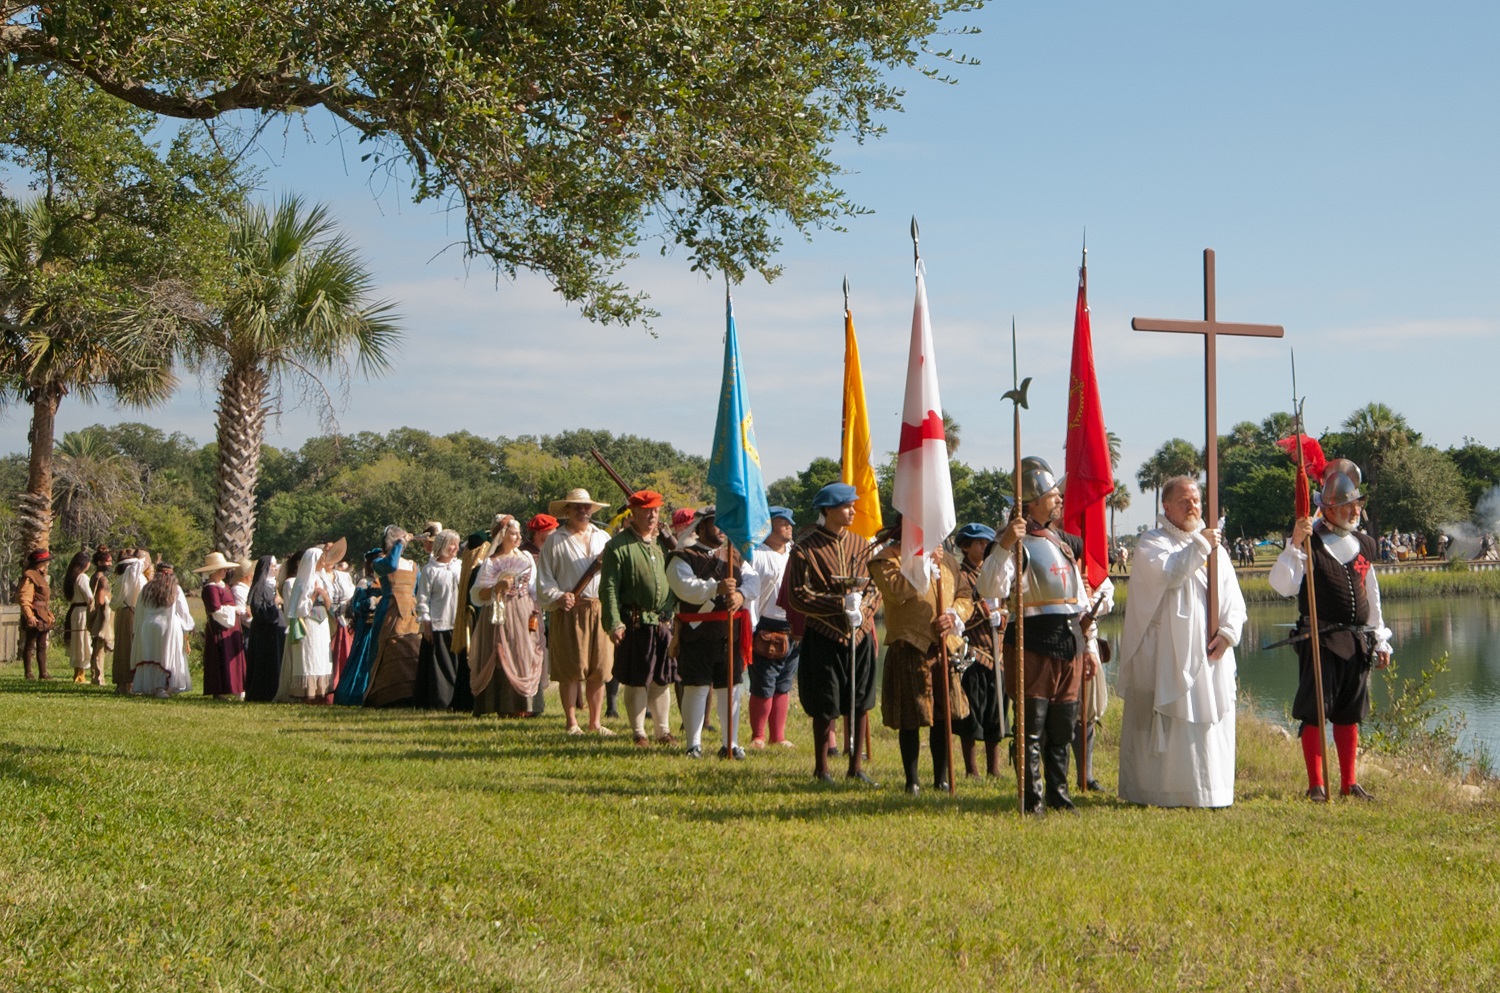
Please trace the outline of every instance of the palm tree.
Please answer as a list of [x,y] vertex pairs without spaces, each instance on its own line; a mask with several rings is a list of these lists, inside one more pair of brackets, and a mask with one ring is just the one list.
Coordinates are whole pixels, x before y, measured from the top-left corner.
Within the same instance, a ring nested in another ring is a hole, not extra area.
[[961,426],[946,411],[942,414],[945,442],[947,449],[948,457],[952,459],[961,445]]
[[1137,471],[1137,482],[1142,492],[1151,489],[1156,491],[1155,505],[1156,513],[1160,514],[1160,490],[1166,481],[1179,475],[1196,476],[1202,471],[1204,459],[1201,451],[1184,439],[1175,438],[1165,442]]
[[1110,524],[1111,546],[1116,545],[1115,534],[1115,511],[1123,512],[1129,508],[1131,499],[1128,487],[1123,482],[1117,481],[1113,492],[1105,498],[1105,502],[1110,511]]
[[1106,431],[1106,436],[1109,453],[1110,462],[1112,471],[1118,470],[1121,460],[1121,441],[1118,435],[1112,431]]
[[46,196],[20,203],[0,201],[0,397],[22,400],[31,406],[30,457],[26,490],[18,497],[19,536],[24,550],[49,547],[53,508],[55,421],[62,399],[71,394],[91,402],[104,393],[123,404],[146,407],[167,399],[176,385],[171,359],[186,305],[184,295],[139,270],[129,273],[129,260],[113,255],[126,236],[89,220]]
[[68,434],[56,448],[54,459],[54,512],[62,534],[84,546],[89,546],[106,537],[122,502],[130,497],[141,497],[143,489],[140,466],[117,451],[97,428]]
[[[1347,443],[1348,450],[1343,454],[1361,465],[1366,480],[1372,488],[1376,485],[1386,459],[1392,452],[1420,442],[1421,435],[1411,429],[1403,415],[1397,413],[1383,403],[1372,402],[1353,412],[1342,424],[1348,436]],[[1366,510],[1370,531],[1379,535],[1379,524],[1375,511]]]
[[288,378],[330,397],[319,376],[334,373],[346,377],[351,354],[360,373],[370,375],[384,371],[401,334],[390,303],[368,301],[374,277],[322,204],[307,208],[298,196],[285,196],[271,211],[262,206],[246,207],[230,221],[228,276],[216,317],[202,326],[187,354],[193,367],[219,375],[214,546],[234,560],[249,555],[255,529],[255,493],[267,412],[280,400]]

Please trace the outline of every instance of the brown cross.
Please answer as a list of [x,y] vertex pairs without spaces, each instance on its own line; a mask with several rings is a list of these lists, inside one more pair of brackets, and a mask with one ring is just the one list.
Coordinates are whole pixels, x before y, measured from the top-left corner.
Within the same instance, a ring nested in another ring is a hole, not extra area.
[[[1204,517],[1207,526],[1215,526],[1219,518],[1218,486],[1216,366],[1216,340],[1219,335],[1230,335],[1281,338],[1284,334],[1283,326],[1228,323],[1218,321],[1216,314],[1215,257],[1213,249],[1204,249],[1204,321],[1133,318],[1131,324],[1133,330],[1203,334],[1205,341],[1205,378],[1206,434],[1205,459],[1206,485]],[[1210,641],[1217,630],[1217,554],[1208,559],[1208,612]]]

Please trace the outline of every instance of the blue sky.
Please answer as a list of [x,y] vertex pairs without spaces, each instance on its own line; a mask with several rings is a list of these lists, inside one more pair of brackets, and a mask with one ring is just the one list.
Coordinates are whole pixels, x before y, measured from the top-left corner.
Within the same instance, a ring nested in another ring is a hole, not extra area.
[[[1202,249],[1217,250],[1220,319],[1286,325],[1285,340],[1221,341],[1219,429],[1289,407],[1289,348],[1295,347],[1310,428],[1332,427],[1369,400],[1387,402],[1435,444],[1500,443],[1500,423],[1487,399],[1500,363],[1500,318],[1493,297],[1500,155],[1493,102],[1500,93],[1500,7],[1490,4],[996,4],[961,19],[983,33],[950,41],[982,64],[954,69],[956,87],[904,73],[907,112],[887,117],[885,139],[838,149],[850,196],[876,212],[806,240],[788,231],[783,276],[770,286],[755,278],[734,292],[743,357],[766,476],[772,480],[838,451],[842,278],[849,275],[878,450],[895,448],[913,293],[909,217],[919,217],[944,405],[963,427],[960,458],[978,466],[1009,465],[1010,317],[1018,324],[1022,375],[1035,379],[1023,425],[1027,451],[1061,462],[1073,303],[1080,242],[1087,228],[1095,346],[1107,425],[1123,438],[1125,479],[1168,437],[1202,440],[1201,338],[1131,332],[1131,316],[1200,317]],[[326,115],[316,111],[262,140],[268,196],[291,190],[328,202],[363,249],[406,320],[407,338],[394,375],[376,384],[353,384],[338,421],[344,430],[422,429],[512,435],[597,426],[656,437],[705,455],[712,438],[723,325],[722,283],[689,273],[684,256],[642,258],[626,274],[662,311],[656,334],[584,323],[536,276],[509,282],[445,249],[461,236],[458,216],[405,202],[401,182],[366,172],[352,137],[339,138]],[[189,380],[169,406],[142,414],[65,401],[60,428],[135,418],[206,441],[212,437],[212,388]],[[324,428],[314,411],[291,408],[272,427],[269,443],[291,447]],[[12,408],[0,423],[3,450],[25,450],[25,411]],[[1138,495],[1122,527],[1147,521],[1150,501]]]

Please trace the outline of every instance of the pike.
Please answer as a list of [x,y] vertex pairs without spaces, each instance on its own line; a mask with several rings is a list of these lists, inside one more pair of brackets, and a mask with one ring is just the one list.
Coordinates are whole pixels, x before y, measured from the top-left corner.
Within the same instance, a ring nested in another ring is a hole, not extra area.
[[[1015,715],[1013,739],[1013,751],[1018,782],[1018,811],[1024,816],[1026,811],[1025,703],[1024,660],[1024,598],[1022,592],[1023,543],[1018,541],[1013,552],[1015,561],[1014,602],[1011,615],[1015,623],[1015,658],[1017,697],[1015,701]],[[1013,316],[1012,328],[1013,388],[1002,395],[1002,399],[1013,401],[1014,470],[1015,500],[1011,520],[1024,513],[1022,501],[1022,454],[1020,409],[1028,408],[1027,391],[1032,380],[1029,376],[1017,386],[1018,366],[1015,320]],[[1004,704],[1003,689],[998,698],[1002,709]],[[997,658],[997,681],[1001,669]]]
[[[1313,670],[1316,702],[1317,733],[1325,780],[1324,803],[1330,802],[1330,791],[1327,786],[1330,774],[1329,754],[1325,723],[1326,718],[1320,642],[1320,636],[1311,636],[1309,640],[1310,650],[1310,663]],[[1297,463],[1296,491],[1294,497],[1294,511],[1297,522],[1310,516],[1309,482],[1306,471],[1302,424],[1302,403],[1296,395],[1295,352],[1291,353]],[[1309,634],[1321,634],[1318,619],[1314,582],[1312,534],[1308,534],[1302,549],[1306,558],[1304,573],[1307,595]]]

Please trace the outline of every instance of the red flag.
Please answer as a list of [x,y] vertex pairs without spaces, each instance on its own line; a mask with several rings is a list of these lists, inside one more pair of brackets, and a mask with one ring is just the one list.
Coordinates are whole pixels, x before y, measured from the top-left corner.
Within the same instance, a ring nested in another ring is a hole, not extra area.
[[1113,493],[1115,486],[1094,363],[1089,312],[1086,291],[1086,262],[1081,268],[1076,308],[1069,392],[1066,443],[1066,486],[1064,492],[1063,529],[1083,538],[1086,577],[1091,587],[1097,587],[1107,578],[1109,566],[1105,500]]

